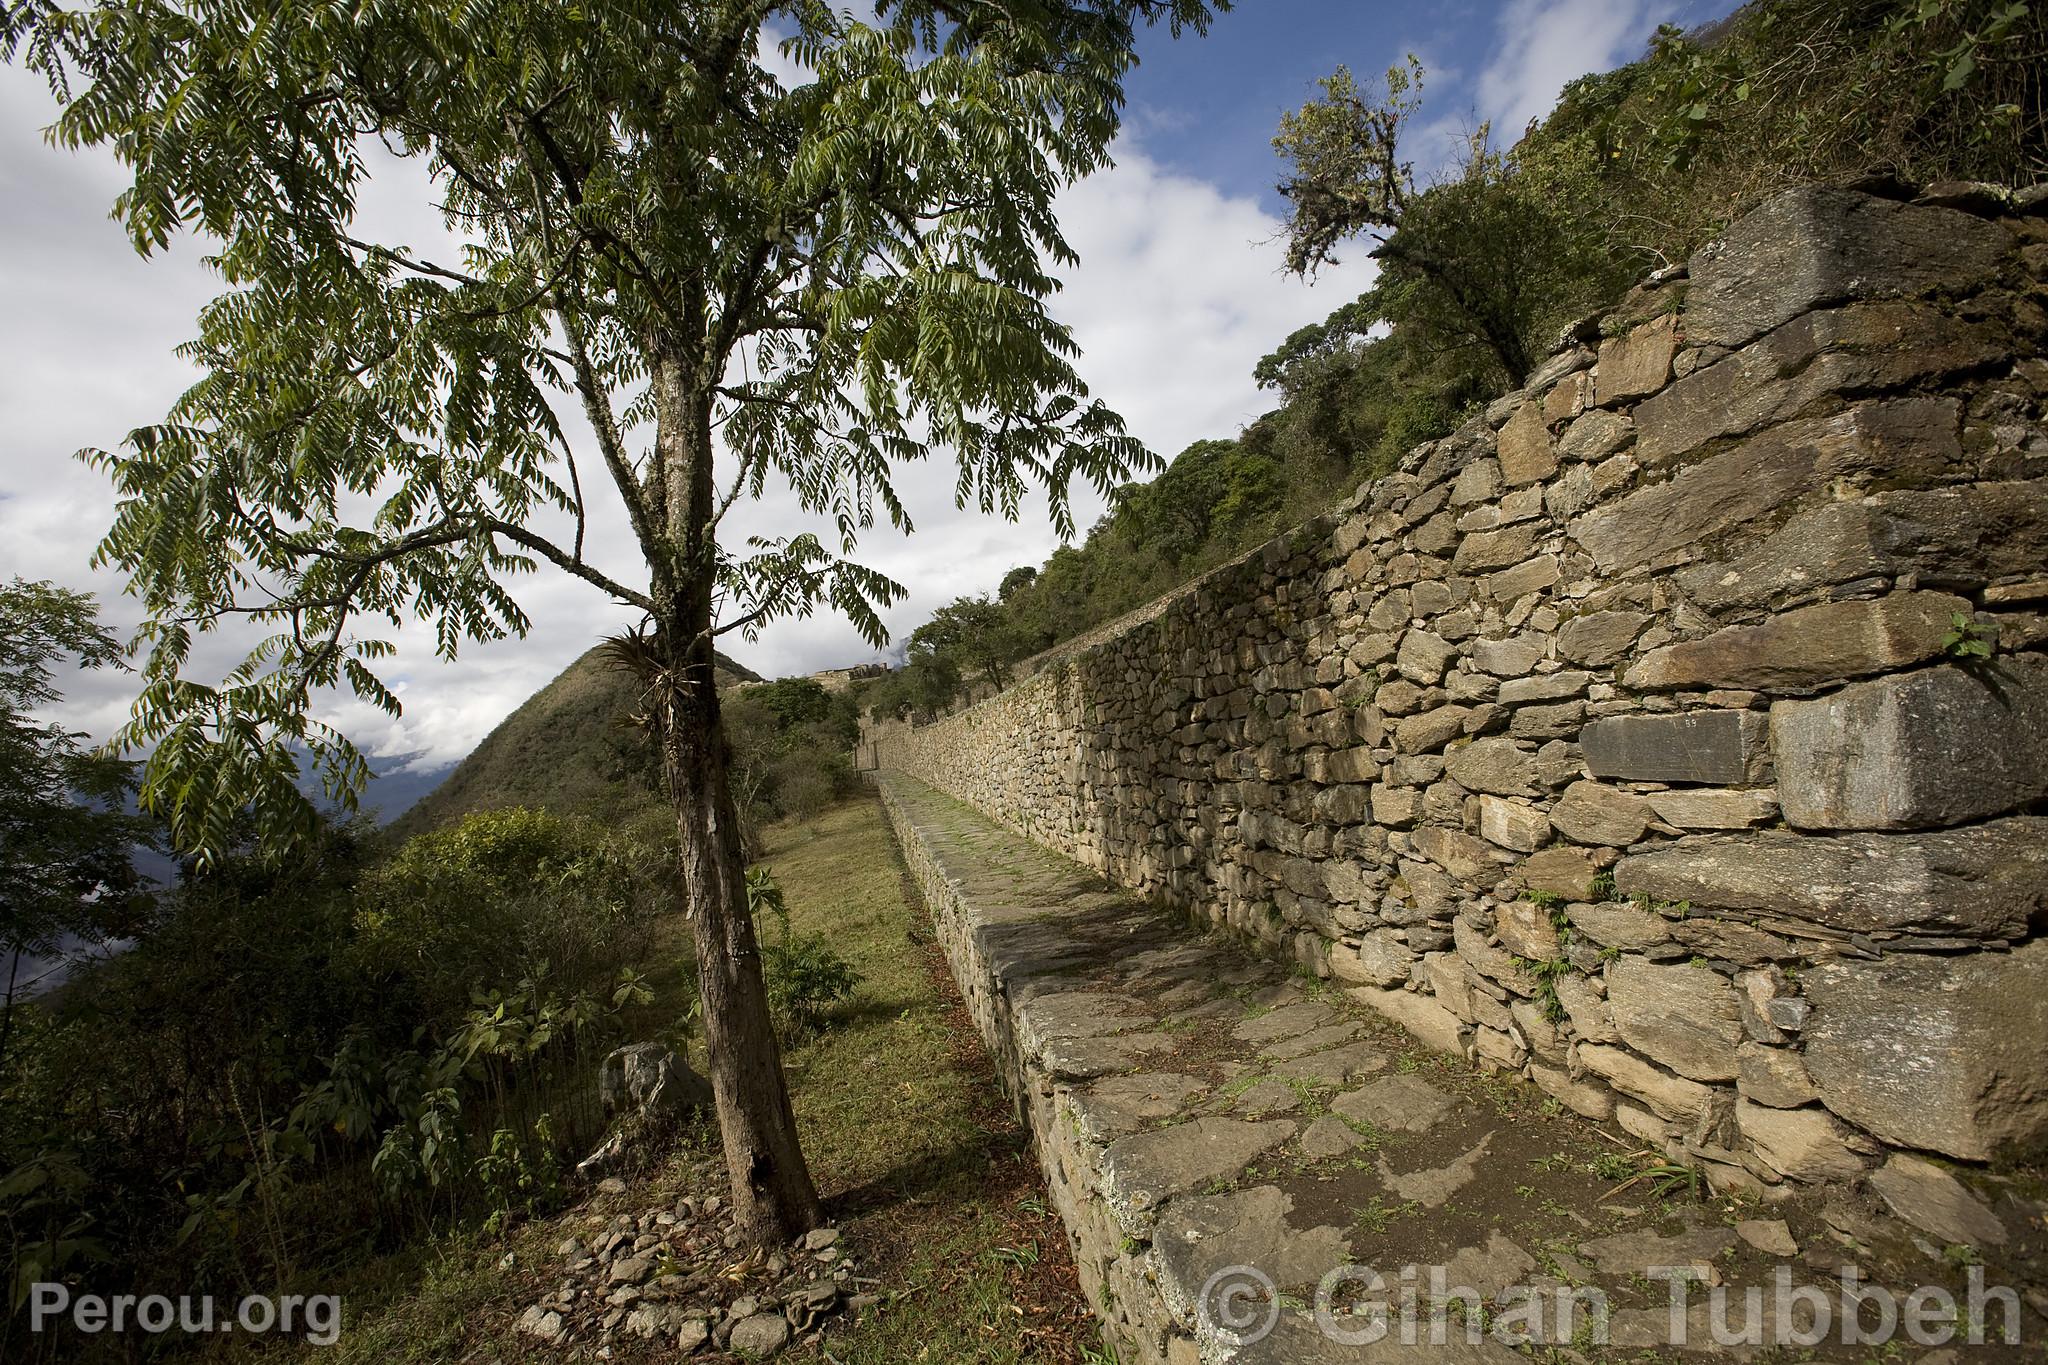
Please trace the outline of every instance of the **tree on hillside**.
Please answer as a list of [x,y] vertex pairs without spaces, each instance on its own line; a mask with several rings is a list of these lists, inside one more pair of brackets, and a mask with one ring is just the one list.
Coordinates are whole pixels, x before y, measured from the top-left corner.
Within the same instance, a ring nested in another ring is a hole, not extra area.
[[1382,267],[1381,305],[1398,298],[1406,304],[1395,326],[1411,321],[1434,334],[1414,340],[1432,350],[1477,349],[1508,383],[1518,382],[1541,354],[1539,330],[1558,306],[1560,295],[1576,294],[1590,245],[1556,206],[1517,183],[1509,161],[1491,149],[1485,124],[1468,138],[1458,175],[1419,189],[1411,161],[1404,160],[1403,131],[1420,104],[1423,69],[1414,57],[1388,70],[1384,97],[1370,101],[1344,67],[1322,81],[1323,94],[1284,118],[1273,144],[1292,169],[1278,189],[1294,206],[1287,231],[1289,269],[1306,274],[1335,261],[1335,249],[1346,239],[1366,234]]
[[146,838],[146,824],[124,809],[135,783],[130,765],[85,750],[79,734],[37,719],[34,713],[59,701],[54,668],[66,661],[83,668],[120,667],[119,643],[97,622],[93,598],[46,582],[17,579],[0,586],[0,960],[0,1071],[4,1071],[23,959],[51,956],[69,939],[103,940],[127,931],[149,897],[134,864],[135,846]]
[[990,686],[999,689],[1008,685],[1008,664],[1026,653],[1003,605],[986,597],[961,597],[937,609],[930,620],[913,631],[910,637],[911,655],[936,655],[950,660],[955,674],[971,668]]
[[[864,23],[820,0],[484,0],[463,6],[107,0],[73,11],[54,0],[0,0],[0,55],[26,54],[64,103],[57,143],[111,146],[134,174],[115,210],[144,254],[186,229],[210,237],[227,290],[204,310],[186,354],[205,372],[162,423],[133,432],[119,453],[94,453],[123,498],[99,558],[124,570],[147,612],[143,692],[118,742],[150,751],[142,794],[188,848],[218,849],[239,809],[275,840],[308,830],[312,811],[294,785],[304,753],[336,797],[363,785],[364,756],[314,712],[323,694],[343,687],[395,714],[399,702],[374,670],[390,642],[355,632],[363,619],[429,621],[442,653],[527,628],[508,583],[543,562],[642,612],[644,624],[614,652],[638,670],[678,827],[678,898],[692,915],[714,1092],[738,1217],[756,1242],[789,1238],[820,1217],[795,1132],[759,971],[711,662],[717,636],[832,606],[878,644],[897,585],[846,558],[878,512],[908,530],[891,471],[938,449],[954,453],[960,503],[1014,516],[1029,485],[1043,487],[1063,533],[1072,477],[1107,491],[1150,457],[1078,378],[1071,335],[1045,311],[1054,267],[1075,260],[1051,212],[1057,187],[1104,164],[1139,24],[1204,28],[1208,0],[881,0]],[[454,263],[367,236],[357,214],[372,139],[430,172],[436,207],[470,244]],[[833,530],[735,543],[725,517],[773,482]],[[218,685],[185,677],[195,636],[239,616],[271,633]],[[606,486],[624,514],[642,568],[618,577],[586,556],[587,512]],[[602,472],[579,470],[555,394],[588,422]],[[815,79],[787,88],[761,55],[778,37]]]

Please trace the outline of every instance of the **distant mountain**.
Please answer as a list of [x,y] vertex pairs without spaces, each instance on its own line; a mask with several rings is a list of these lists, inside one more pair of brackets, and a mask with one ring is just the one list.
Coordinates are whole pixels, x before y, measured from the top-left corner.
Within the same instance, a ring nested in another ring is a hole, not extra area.
[[[643,762],[635,733],[621,723],[633,701],[632,679],[604,663],[593,648],[525,702],[488,735],[470,755],[454,766],[416,775],[400,772],[374,781],[363,802],[384,814],[400,812],[386,827],[396,840],[444,826],[475,810],[528,806],[556,811],[607,815],[617,806],[625,777]],[[720,654],[716,676],[719,687],[762,680],[758,675]],[[430,788],[402,807],[395,799],[409,782]]]

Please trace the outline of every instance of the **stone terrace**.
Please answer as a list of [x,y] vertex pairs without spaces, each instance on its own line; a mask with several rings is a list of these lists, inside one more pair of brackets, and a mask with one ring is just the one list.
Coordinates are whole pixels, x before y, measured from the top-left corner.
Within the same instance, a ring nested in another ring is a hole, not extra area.
[[[1244,955],[1238,939],[1207,934],[901,773],[881,772],[875,780],[973,1015],[1020,1113],[1033,1131],[1054,1201],[1072,1235],[1085,1288],[1125,1362],[1520,1360],[1510,1345],[1535,1342],[1539,1359],[1596,1360],[1703,1354],[1778,1359],[1753,1345],[1714,1346],[1711,1296],[1692,1288],[1684,1352],[1673,1351],[1669,1283],[1652,1272],[1687,1266],[1707,1285],[1731,1288],[1729,1327],[1745,1327],[1743,1289],[1760,1285],[1764,1341],[1775,1341],[1777,1272],[1839,1294],[1843,1266],[1898,1289],[1943,1282],[1967,1302],[1964,1245],[1981,1251],[1988,1284],[2022,1287],[2021,1335],[2036,1353],[2044,1332],[2047,1205],[2025,1181],[1968,1172],[1969,1187],[1930,1162],[1897,1154],[1857,1192],[1775,1187],[1765,1199],[1695,1199],[1686,1177],[1637,1173],[1657,1158],[1637,1139],[1577,1117],[1535,1087],[1445,1055],[1310,976]],[[1405,1267],[1437,1267],[1484,1302],[1452,1303],[1445,1345],[1429,1346],[1429,1310],[1420,1309],[1422,1344],[1357,1346],[1337,1343],[1307,1312],[1323,1274],[1349,1262],[1376,1267],[1399,1314]],[[1278,1287],[1278,1326],[1257,1341],[1236,1342],[1227,1328],[1242,1311],[1263,1322],[1263,1299],[1229,1301],[1211,1277],[1249,1265]],[[1843,1345],[1839,1316],[1829,1338],[1794,1358],[1869,1360],[1870,1348]],[[1918,1344],[1898,1359],[1947,1360]],[[1987,1314],[1996,1341],[2004,1309]],[[1465,1321],[1488,1325],[1468,1341]]]

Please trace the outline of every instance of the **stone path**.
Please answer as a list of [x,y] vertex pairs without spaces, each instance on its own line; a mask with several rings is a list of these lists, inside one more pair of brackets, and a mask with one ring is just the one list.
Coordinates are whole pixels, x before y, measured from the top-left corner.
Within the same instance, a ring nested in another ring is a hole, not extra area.
[[[1859,1189],[1773,1190],[1774,1203],[1713,1196],[1629,1135],[1577,1118],[1535,1088],[1441,1054],[1356,1006],[1338,989],[1205,936],[914,780],[885,771],[877,782],[970,1008],[1038,1145],[1055,1202],[1073,1237],[1085,1287],[1124,1363],[1569,1360],[1879,1360],[2042,1359],[2048,1327],[2048,1207],[2038,1180],[1973,1176],[1970,1187],[1928,1162],[1892,1163]],[[1879,1334],[1883,1302],[1919,1312],[1893,1325],[1887,1347],[1848,1327],[1844,1284],[1864,1286],[1860,1333]],[[2021,1347],[1965,1345],[1974,1279],[1989,1341],[2014,1325]]]

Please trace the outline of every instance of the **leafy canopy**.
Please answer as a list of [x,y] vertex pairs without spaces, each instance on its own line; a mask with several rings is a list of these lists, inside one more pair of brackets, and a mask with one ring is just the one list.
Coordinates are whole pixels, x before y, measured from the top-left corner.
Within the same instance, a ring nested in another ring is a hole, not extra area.
[[[909,530],[891,473],[939,448],[953,453],[959,503],[1014,516],[1028,487],[1043,487],[1063,534],[1074,476],[1107,491],[1151,459],[1075,372],[1073,338],[1046,310],[1057,267],[1075,261],[1051,211],[1056,188],[1105,164],[1137,24],[1206,25],[1206,0],[883,0],[865,21],[816,0],[481,0],[460,6],[228,0],[107,0],[76,10],[45,0],[0,0],[0,57],[24,53],[65,101],[55,142],[112,147],[134,175],[114,210],[145,254],[186,230],[206,235],[224,285],[184,352],[204,373],[161,423],[132,432],[119,452],[91,451],[123,498],[99,560],[125,570],[148,613],[143,694],[118,742],[152,750],[143,793],[189,848],[222,848],[234,811],[253,802],[267,838],[304,833],[312,813],[294,785],[303,754],[345,803],[366,779],[365,759],[319,712],[322,695],[341,688],[396,715],[399,699],[375,670],[393,647],[357,621],[429,622],[442,655],[528,629],[511,584],[545,562],[648,614],[679,657],[696,657],[711,635],[834,607],[876,642],[898,585],[846,558],[879,515]],[[462,259],[444,262],[370,233],[360,209],[374,171],[391,155],[423,164]],[[719,527],[733,504],[782,483],[831,530],[733,542]],[[239,617],[265,633],[220,684],[185,677],[196,637]],[[597,499],[618,504],[645,568],[619,572],[585,555]],[[764,54],[777,40],[813,77],[788,87]],[[602,473],[578,468],[584,444],[595,445]]]
[[121,667],[120,645],[97,621],[93,598],[46,582],[15,579],[0,586],[0,954],[48,955],[66,935],[101,937],[123,931],[148,900],[133,863],[134,845],[147,837],[146,825],[123,810],[134,783],[127,765],[87,752],[78,734],[39,719],[35,713],[59,701],[55,669],[67,663],[86,668]]

